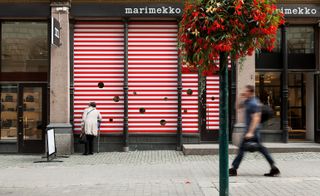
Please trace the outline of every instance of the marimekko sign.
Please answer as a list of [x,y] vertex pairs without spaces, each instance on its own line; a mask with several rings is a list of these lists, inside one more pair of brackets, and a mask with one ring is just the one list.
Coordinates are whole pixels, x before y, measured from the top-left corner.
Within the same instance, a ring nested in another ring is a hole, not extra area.
[[312,4],[278,4],[277,7],[284,13],[285,17],[320,17],[320,5]]

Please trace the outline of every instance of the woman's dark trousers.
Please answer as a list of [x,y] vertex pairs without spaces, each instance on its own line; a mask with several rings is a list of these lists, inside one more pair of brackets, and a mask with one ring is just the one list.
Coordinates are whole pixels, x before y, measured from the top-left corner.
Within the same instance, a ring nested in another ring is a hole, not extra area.
[[93,154],[93,145],[94,135],[86,135],[87,142],[85,144],[85,154]]

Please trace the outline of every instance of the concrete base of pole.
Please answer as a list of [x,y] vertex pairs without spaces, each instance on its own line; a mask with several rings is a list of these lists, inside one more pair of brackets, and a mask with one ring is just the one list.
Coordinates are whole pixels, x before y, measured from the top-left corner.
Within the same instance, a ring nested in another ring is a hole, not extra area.
[[232,139],[232,144],[239,147],[242,140],[244,134],[245,128],[246,127],[244,123],[238,123],[236,124],[235,124],[233,128]]
[[129,147],[123,147],[123,152],[129,152]]

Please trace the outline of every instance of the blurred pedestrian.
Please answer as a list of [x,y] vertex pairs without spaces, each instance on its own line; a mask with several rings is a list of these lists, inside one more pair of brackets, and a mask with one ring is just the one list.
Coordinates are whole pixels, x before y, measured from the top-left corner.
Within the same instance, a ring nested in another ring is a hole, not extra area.
[[247,85],[244,92],[240,95],[245,99],[242,103],[240,103],[238,108],[244,108],[245,112],[245,133],[241,143],[239,147],[238,153],[232,164],[232,168],[229,169],[229,176],[237,176],[237,170],[244,156],[246,142],[248,141],[252,142],[252,141],[256,142],[257,149],[266,159],[270,165],[271,169],[269,173],[264,174],[264,176],[278,176],[280,173],[279,169],[275,166],[275,162],[271,156],[268,152],[267,148],[263,146],[261,142],[261,138],[259,128],[260,130],[261,112],[261,104],[259,100],[254,95],[254,87],[251,85]]

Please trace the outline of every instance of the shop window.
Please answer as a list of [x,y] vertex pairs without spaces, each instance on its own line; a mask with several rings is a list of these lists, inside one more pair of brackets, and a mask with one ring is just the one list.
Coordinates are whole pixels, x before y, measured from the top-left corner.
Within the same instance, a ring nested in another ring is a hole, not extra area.
[[256,75],[255,79],[256,87],[256,95],[260,100],[263,104],[270,106],[273,109],[274,113],[274,118],[273,118],[266,122],[262,124],[262,129],[269,130],[280,130],[281,124],[281,74],[277,72],[257,72]]
[[[281,31],[280,27],[277,31],[276,39],[273,50],[270,52],[275,53],[281,53]],[[263,52],[268,52],[265,50],[263,50]]]
[[16,85],[1,85],[0,92],[1,90],[1,114],[0,112],[1,120],[1,124],[0,141],[6,140],[11,140],[16,141],[17,139],[17,108],[18,90],[18,86]]
[[314,28],[312,27],[305,26],[303,27],[288,27],[287,29],[288,49],[288,53],[291,54],[313,54],[314,52]]
[[276,40],[274,47],[274,48],[271,52],[267,50],[263,49],[262,49],[260,53],[256,53],[256,64],[257,68],[263,68],[280,69],[282,64],[281,51],[281,30],[279,29],[278,28]]
[[[6,75],[3,73],[26,73],[35,72],[40,73],[47,73],[49,66],[49,56],[48,33],[48,24],[45,22],[3,22],[1,25],[1,72],[4,77]],[[28,76],[27,73],[22,76]],[[22,75],[16,75],[17,78]]]
[[288,116],[289,134],[289,138],[292,139],[304,139],[305,137],[306,121],[306,103],[305,82],[305,75],[302,73],[290,73],[288,76],[289,87],[288,102]]
[[314,28],[311,26],[296,26],[291,27],[287,27],[287,31],[288,57],[288,64],[289,68],[294,69],[311,69],[315,68],[315,42],[314,44],[315,35]]
[[[286,28],[287,33],[288,59],[288,69],[314,69],[316,64],[315,49],[315,31],[313,26],[290,26]],[[277,69],[281,69],[283,66],[281,50],[281,44],[282,40],[281,33],[281,29],[279,29],[277,33],[277,37],[273,51],[271,52],[264,50],[256,54],[256,68]]]

